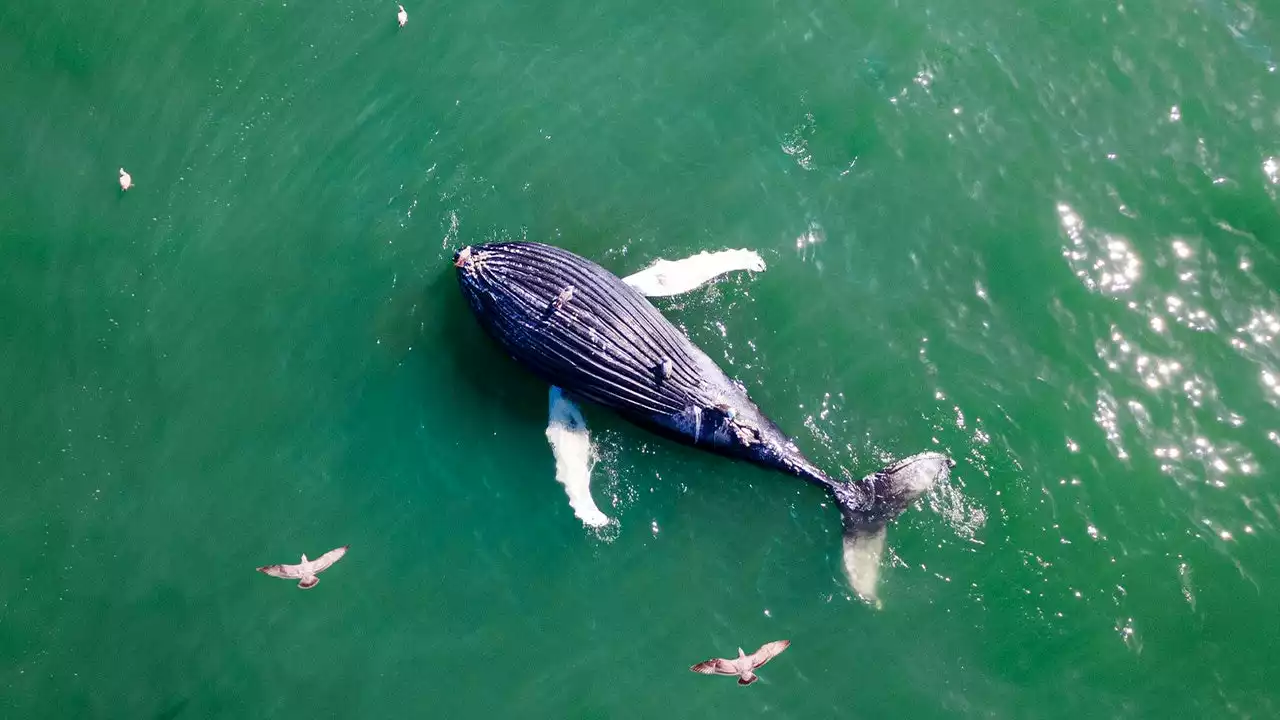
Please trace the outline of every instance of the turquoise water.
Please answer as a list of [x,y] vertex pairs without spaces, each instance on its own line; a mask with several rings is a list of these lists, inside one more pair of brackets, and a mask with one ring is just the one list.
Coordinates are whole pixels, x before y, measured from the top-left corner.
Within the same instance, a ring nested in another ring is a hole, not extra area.
[[[790,717],[1271,717],[1280,713],[1276,669],[1280,442],[1280,72],[1280,14],[1258,1],[956,3],[410,3],[408,27],[396,28],[395,6],[348,2],[43,4],[18,0],[0,8],[0,475],[0,717],[178,718],[366,717],[527,718]],[[943,449],[959,461],[952,479],[892,525],[878,612],[853,599],[841,575],[838,514],[804,483],[674,446],[587,407],[599,454],[594,497],[618,523],[601,534],[584,529],[569,509],[544,436],[547,392],[484,339],[461,300],[449,261],[455,247],[502,237],[554,242],[626,275],[657,259],[740,246],[761,252],[770,269],[655,304],[726,368],[822,468],[857,476],[920,449]],[[750,689],[688,672],[689,664],[782,637],[794,641]],[[253,568],[350,543],[351,553],[306,594]],[[123,165],[137,186],[122,194],[115,177]]]

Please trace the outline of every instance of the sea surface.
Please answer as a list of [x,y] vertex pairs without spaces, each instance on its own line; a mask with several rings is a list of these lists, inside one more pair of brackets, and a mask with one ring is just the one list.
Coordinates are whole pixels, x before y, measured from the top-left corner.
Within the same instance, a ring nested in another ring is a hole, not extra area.
[[[1280,54],[1280,6],[1259,0],[766,2],[407,0],[408,26],[397,28],[395,4],[337,0],[6,2],[0,8],[0,718],[628,718],[1277,718],[1280,709]],[[928,448],[956,458],[954,475],[891,525],[878,610],[856,599],[841,573],[839,513],[817,490],[792,478],[679,447],[586,406],[597,455],[592,491],[613,524],[593,532],[572,515],[545,436],[548,391],[484,337],[461,298],[450,261],[455,248],[498,238],[554,242],[625,276],[657,260],[737,247],[759,251],[769,267],[654,303],[738,380],[821,468],[851,478]],[[688,672],[689,664],[784,637],[793,643],[750,688]],[[351,551],[308,592],[254,570],[349,543]]]

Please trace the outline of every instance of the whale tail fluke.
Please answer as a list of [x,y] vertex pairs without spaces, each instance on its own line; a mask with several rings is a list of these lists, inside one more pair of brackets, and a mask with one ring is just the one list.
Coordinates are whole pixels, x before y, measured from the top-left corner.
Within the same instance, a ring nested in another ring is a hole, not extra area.
[[886,543],[886,525],[938,482],[947,479],[955,462],[946,456],[936,452],[925,452],[903,459],[857,481],[832,488],[841,510],[844,534],[842,559],[848,582],[861,599],[877,608],[881,606],[877,592],[881,563]]
[[883,607],[878,595],[878,583],[886,541],[886,525],[852,527],[846,523],[842,544],[842,563],[848,584],[862,601],[877,609]]

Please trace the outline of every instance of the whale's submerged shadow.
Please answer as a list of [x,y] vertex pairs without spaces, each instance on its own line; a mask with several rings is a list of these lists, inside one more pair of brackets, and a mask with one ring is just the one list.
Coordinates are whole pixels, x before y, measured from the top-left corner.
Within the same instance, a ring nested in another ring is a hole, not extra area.
[[[409,285],[389,296],[375,321],[377,334],[391,362],[411,362],[417,374],[452,385],[460,401],[468,406],[496,405],[502,412],[536,427],[546,424],[546,385],[523,370],[495,344],[472,319],[466,301],[459,292],[451,263],[441,261],[438,268],[422,281]],[[429,355],[413,354],[414,348],[438,348],[443,351]]]

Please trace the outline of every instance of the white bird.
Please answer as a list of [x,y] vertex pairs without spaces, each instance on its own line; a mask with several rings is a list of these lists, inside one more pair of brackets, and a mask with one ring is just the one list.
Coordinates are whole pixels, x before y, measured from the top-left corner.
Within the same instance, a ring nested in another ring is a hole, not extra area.
[[404,5],[399,5],[399,11],[397,16],[399,25],[400,27],[404,27],[407,23],[408,19],[408,15],[403,6]]
[[119,183],[123,191],[126,191],[131,188],[133,184],[132,179],[129,173],[125,171],[125,169],[121,167],[119,170]]
[[313,588],[318,582],[318,574],[328,568],[344,556],[349,546],[343,546],[325,553],[315,560],[309,560],[304,553],[301,557],[301,563],[296,565],[285,565],[281,564],[258,567],[258,571],[274,577],[299,580],[298,587],[304,589]]
[[693,672],[710,675],[737,676],[739,685],[748,685],[759,679],[754,671],[785,650],[790,644],[790,640],[779,640],[762,645],[755,653],[748,655],[739,647],[737,659],[714,658],[691,666]]

